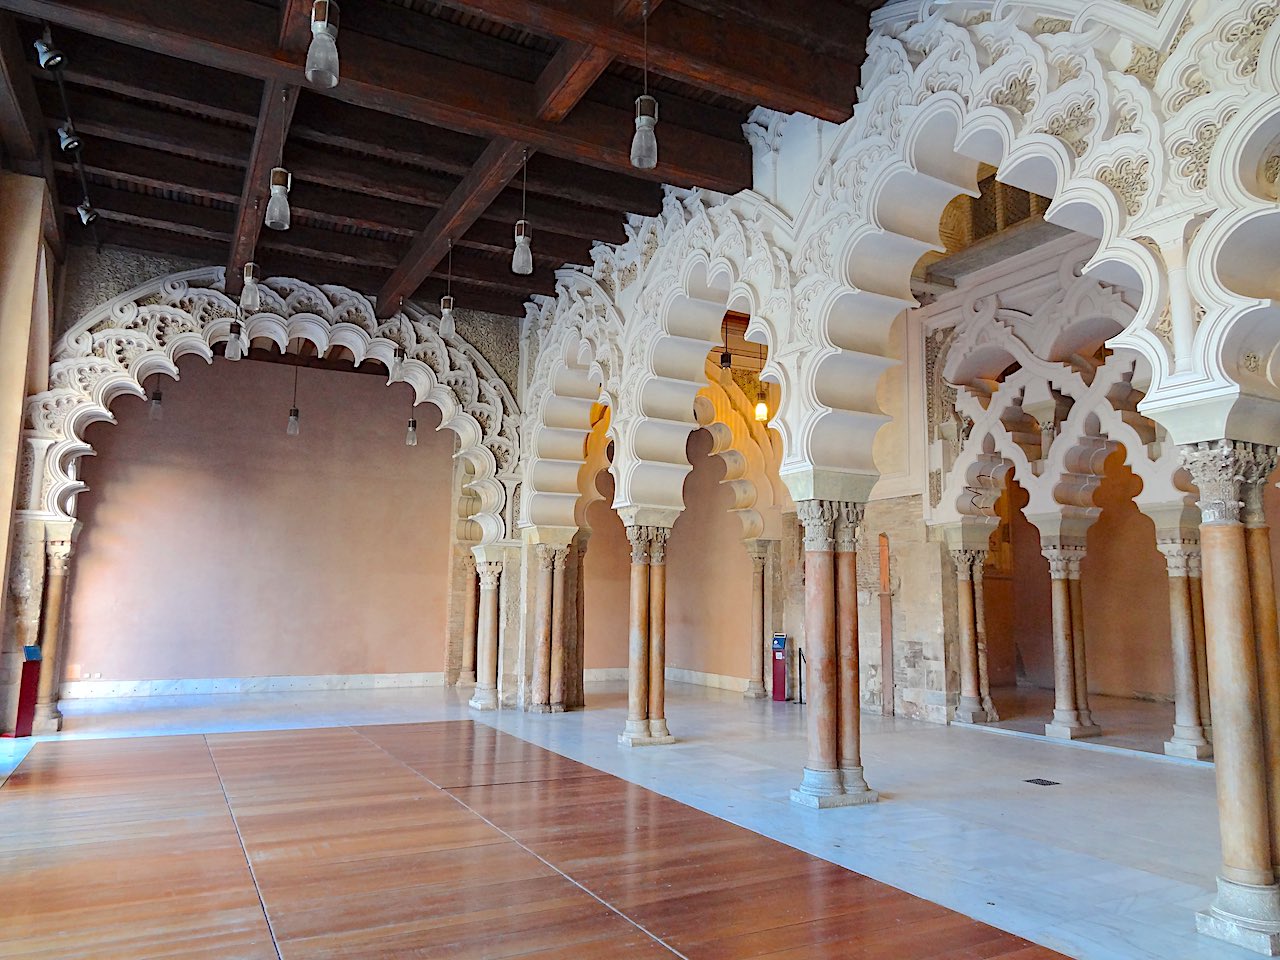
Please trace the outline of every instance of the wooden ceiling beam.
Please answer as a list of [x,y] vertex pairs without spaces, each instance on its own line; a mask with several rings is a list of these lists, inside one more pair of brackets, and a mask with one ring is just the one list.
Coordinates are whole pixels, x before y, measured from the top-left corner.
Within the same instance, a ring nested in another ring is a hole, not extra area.
[[0,14],[0,142],[8,165],[17,172],[45,180],[49,191],[46,203],[47,213],[42,231],[57,260],[62,258],[61,217],[56,213],[58,205],[57,185],[53,167],[53,154],[35,87],[27,71],[24,45],[13,17],[7,14]]
[[[856,62],[814,57],[811,51],[731,18],[719,18],[680,4],[668,4],[649,24],[648,62],[654,71],[736,99],[752,102],[784,112],[803,112],[834,122],[844,122],[851,114],[858,73]],[[606,50],[634,64],[641,64],[646,56],[641,31],[620,22],[597,5],[583,4],[577,0],[440,0],[447,6],[523,29]]]
[[[662,182],[733,192],[750,185],[750,154],[746,144],[719,139],[689,128],[664,126],[662,164],[654,171],[632,171],[629,155],[631,112],[592,102],[583,103],[560,125],[537,119],[529,110],[535,95],[534,84],[352,32],[341,38],[343,82],[324,94],[352,104],[491,139],[504,138],[569,159]],[[249,76],[295,85],[302,83],[302,58],[283,58],[276,53],[276,12],[250,0],[133,0],[125,6],[114,0],[0,0],[0,9],[48,21],[136,47]],[[768,82],[789,72],[791,63],[776,71],[760,70]]]
[[421,283],[448,254],[450,244],[463,235],[491,206],[520,167],[527,153],[527,145],[502,138],[492,142],[477,161],[471,172],[460,182],[416,239],[403,262],[392,273],[378,294],[378,314],[386,318],[398,310],[401,302],[411,297]]

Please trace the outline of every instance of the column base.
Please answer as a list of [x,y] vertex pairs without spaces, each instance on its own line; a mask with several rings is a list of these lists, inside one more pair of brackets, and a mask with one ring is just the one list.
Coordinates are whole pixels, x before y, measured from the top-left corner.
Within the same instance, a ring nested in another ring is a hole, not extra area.
[[765,699],[767,695],[763,683],[759,681],[749,681],[748,686],[744,694],[744,699]]
[[988,722],[988,717],[979,700],[962,696],[959,704],[954,713],[953,722],[973,724],[980,724]]
[[482,711],[497,710],[498,706],[497,690],[493,688],[486,688],[476,687],[472,697],[468,702],[468,706],[473,709]]
[[555,714],[567,712],[564,704],[554,703],[550,705],[548,712]]
[[844,771],[836,770],[816,770],[805,767],[801,785],[791,791],[791,802],[814,809],[825,809],[866,804],[877,801],[878,795],[869,789],[851,793],[845,791],[844,782]]
[[34,734],[51,734],[61,732],[63,725],[63,717],[56,707],[37,704],[35,710],[32,729]]
[[1165,742],[1163,751],[1166,755],[1189,759],[1202,760],[1212,759],[1213,753],[1213,747],[1200,733],[1197,728],[1182,728],[1175,725],[1173,735],[1170,740]]
[[998,713],[991,700],[988,698],[983,700],[983,709],[987,716],[987,723],[993,723],[999,722],[999,718]]
[[618,736],[618,745],[631,748],[671,744],[677,742],[673,736],[655,737],[647,734],[634,736],[624,732]]
[[460,686],[466,686],[476,683],[476,673],[472,671],[459,672],[455,685]]
[[1081,725],[1085,727],[1094,727],[1096,725],[1092,719],[1090,710],[1086,709],[1078,711]]
[[879,795],[866,784],[863,766],[842,767],[841,772],[842,784],[847,798],[852,798],[851,804],[878,802]]
[[1198,933],[1222,940],[1269,957],[1280,956],[1280,887],[1275,884],[1260,886],[1239,883],[1218,877],[1218,895],[1210,908],[1196,915],[1196,924]]
[[540,714],[550,713],[552,709],[550,704],[540,703],[528,703],[525,708],[526,712]]
[[1085,725],[1081,723],[1069,724],[1060,723],[1056,720],[1045,725],[1045,737],[1070,740],[1079,739],[1085,739],[1100,736],[1102,732],[1100,727],[1096,725]]

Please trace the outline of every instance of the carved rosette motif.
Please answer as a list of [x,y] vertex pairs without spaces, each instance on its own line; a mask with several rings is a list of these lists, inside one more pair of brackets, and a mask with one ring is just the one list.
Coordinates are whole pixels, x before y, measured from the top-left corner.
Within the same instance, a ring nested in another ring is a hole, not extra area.
[[1240,522],[1243,503],[1241,496],[1250,445],[1227,440],[1220,440],[1181,446],[1184,464],[1200,492],[1199,505],[1203,524],[1232,524]]

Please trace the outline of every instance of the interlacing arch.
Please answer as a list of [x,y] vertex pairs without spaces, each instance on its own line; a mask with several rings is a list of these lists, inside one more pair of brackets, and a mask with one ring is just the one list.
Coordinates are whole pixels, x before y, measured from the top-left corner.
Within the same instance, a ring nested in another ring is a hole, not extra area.
[[[212,363],[214,344],[230,339],[232,322],[242,320],[245,341],[262,346],[273,344],[283,353],[295,339],[311,342],[321,357],[336,349],[346,350],[356,364],[375,359],[390,371],[390,381],[405,381],[414,388],[415,403],[430,402],[440,409],[442,425],[459,434],[459,455],[468,465],[467,488],[481,542],[496,542],[506,538],[508,493],[519,480],[519,411],[512,394],[482,354],[457,335],[442,339],[435,318],[410,303],[388,320],[378,320],[372,303],[360,294],[340,286],[314,286],[284,277],[261,282],[262,309],[242,319],[236,302],[223,293],[223,268],[208,267],[154,279],[90,311],[60,339],[53,349],[49,389],[28,399],[25,413],[20,510],[37,519],[69,519],[75,516],[75,497],[86,487],[78,478],[77,460],[94,451],[83,438],[86,427],[97,421],[115,422],[109,406],[121,395],[147,396],[142,383],[157,373],[177,379],[179,358],[192,353]],[[404,348],[405,360],[396,362],[396,347]]]

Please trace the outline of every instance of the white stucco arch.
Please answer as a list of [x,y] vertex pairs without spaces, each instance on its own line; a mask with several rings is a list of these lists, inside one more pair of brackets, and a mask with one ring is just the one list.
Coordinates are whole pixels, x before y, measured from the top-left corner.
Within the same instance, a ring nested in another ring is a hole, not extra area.
[[[178,359],[192,353],[212,363],[214,343],[229,338],[233,321],[242,320],[237,303],[223,293],[223,267],[206,267],[151,280],[91,310],[68,330],[53,348],[49,389],[28,399],[25,412],[20,508],[24,515],[48,521],[75,517],[75,496],[86,488],[78,478],[77,460],[94,452],[83,438],[86,426],[97,421],[115,422],[109,407],[122,394],[145,397],[144,381],[156,373],[178,379]],[[467,493],[482,543],[498,542],[507,536],[509,491],[517,483],[519,410],[509,389],[479,352],[459,336],[441,338],[435,318],[411,303],[387,321],[377,319],[372,303],[361,294],[339,286],[314,286],[287,278],[272,278],[261,282],[262,308],[242,321],[248,342],[273,342],[283,353],[295,338],[311,342],[322,356],[335,347],[349,351],[356,363],[376,359],[390,371],[390,380],[412,384],[416,403],[431,402],[441,410],[441,425],[459,434],[459,457],[468,464]],[[397,365],[393,356],[397,347],[405,349],[405,360]]]

